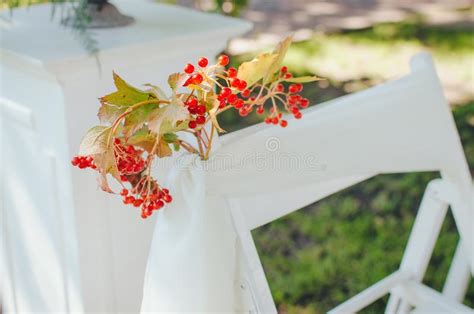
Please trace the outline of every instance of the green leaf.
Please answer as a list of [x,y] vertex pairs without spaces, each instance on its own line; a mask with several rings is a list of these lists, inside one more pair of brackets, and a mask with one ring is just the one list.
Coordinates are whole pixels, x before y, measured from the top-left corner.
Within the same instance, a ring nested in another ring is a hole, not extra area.
[[269,69],[278,57],[277,54],[264,53],[259,55],[251,61],[245,62],[239,66],[237,75],[238,79],[246,81],[249,87],[263,78],[266,77]]
[[101,126],[95,126],[88,130],[86,134],[83,138],[80,144],[79,149],[79,155],[86,156],[100,154],[104,153],[107,149],[107,141],[112,131],[111,127]]
[[154,144],[156,140],[156,135],[151,133],[148,127],[144,126],[143,127],[133,134],[127,141],[127,143],[136,146],[138,146],[144,149],[148,152],[150,153],[152,151]]
[[293,39],[293,36],[289,36],[279,43],[273,52],[273,54],[276,54],[277,56],[273,62],[269,67],[264,79],[263,83],[265,84],[271,81],[272,81],[273,75],[274,74],[280,70],[283,60]]
[[98,117],[101,123],[113,123],[121,114],[127,110],[128,106],[118,106],[107,103],[102,103],[101,107],[99,109],[98,113]]
[[295,83],[306,83],[316,81],[323,80],[325,79],[314,76],[304,76],[300,77],[293,77],[288,79],[284,79],[283,81]]
[[177,153],[180,149],[180,145],[176,142],[174,142],[173,144],[173,148]]
[[170,156],[172,155],[172,151],[167,142],[163,138],[160,138],[158,146],[156,150],[156,155],[161,158],[165,157]]
[[123,132],[126,137],[130,137],[134,133],[142,127],[149,117],[153,110],[159,108],[159,104],[147,104],[139,107],[135,109],[129,114],[125,117],[124,122],[124,127]]
[[[158,94],[156,90],[147,91],[143,91],[132,86],[127,83],[115,73],[113,73],[114,82],[117,89],[118,90],[101,98],[100,97],[101,106],[97,115],[102,123],[112,123],[131,106],[150,99],[157,98]],[[143,113],[132,113],[132,117],[127,117],[129,121],[128,122],[129,130],[131,124],[143,117]],[[136,109],[139,111],[146,112],[147,108],[141,108]]]
[[111,134],[112,128],[103,126],[95,126],[88,131],[81,142],[79,150],[79,155],[92,156],[95,164],[98,168],[98,182],[101,189],[112,194],[113,192],[107,182],[107,174],[110,173],[118,180],[120,180],[120,176],[116,164],[113,146],[114,145],[112,139],[108,144],[109,137]]
[[168,78],[168,83],[171,89],[174,91],[179,87],[181,87],[184,83],[187,77],[185,74],[181,73],[172,73]]
[[150,98],[154,97],[151,93],[143,91],[132,86],[127,83],[114,72],[113,73],[114,81],[117,91],[107,95],[101,98],[101,102],[102,102],[118,106],[130,106],[142,101],[148,100]]
[[189,113],[184,104],[179,98],[173,97],[170,104],[166,104],[160,108],[154,110],[150,115],[148,124],[151,131],[157,134],[172,133],[183,128],[179,127],[178,122],[187,120],[189,116]]
[[159,87],[151,84],[145,84],[144,86],[150,87],[149,89],[144,92],[146,92],[151,94],[156,97],[154,98],[161,99],[167,99],[167,97],[163,90]]
[[163,135],[163,139],[168,143],[173,143],[177,141],[178,140],[178,136],[174,133],[166,133],[164,134]]

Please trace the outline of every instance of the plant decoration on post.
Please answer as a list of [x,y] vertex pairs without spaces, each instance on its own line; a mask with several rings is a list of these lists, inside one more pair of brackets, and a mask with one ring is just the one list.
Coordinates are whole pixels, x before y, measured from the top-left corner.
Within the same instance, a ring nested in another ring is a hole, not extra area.
[[[169,75],[168,82],[172,92],[169,98],[159,87],[148,84],[149,89],[141,90],[131,86],[114,73],[114,80],[117,91],[100,98],[101,105],[98,114],[101,125],[91,128],[84,137],[79,147],[79,155],[72,159],[72,164],[80,168],[91,168],[98,171],[99,185],[104,191],[113,193],[107,181],[107,175],[114,177],[123,187],[120,193],[125,204],[141,207],[141,217],[146,218],[172,200],[170,192],[159,184],[151,175],[152,164],[156,158],[164,158],[181,149],[193,154],[198,154],[203,161],[208,159],[216,132],[223,132],[217,120],[219,114],[230,109],[237,110],[243,118],[253,111],[260,115],[266,114],[265,123],[286,127],[288,123],[284,118],[282,111],[290,112],[297,120],[303,116],[299,108],[307,108],[309,101],[298,94],[302,89],[302,83],[318,80],[316,76],[293,77],[286,67],[280,66],[291,42],[291,36],[280,43],[274,52],[261,54],[251,61],[242,63],[238,68],[225,68],[229,63],[229,57],[223,54],[219,57],[216,64],[209,65],[208,59],[201,57],[196,65],[186,64],[183,72]],[[191,133],[195,137],[197,145],[193,145],[180,138],[180,132]],[[290,84],[287,88],[281,83],[285,82]]]

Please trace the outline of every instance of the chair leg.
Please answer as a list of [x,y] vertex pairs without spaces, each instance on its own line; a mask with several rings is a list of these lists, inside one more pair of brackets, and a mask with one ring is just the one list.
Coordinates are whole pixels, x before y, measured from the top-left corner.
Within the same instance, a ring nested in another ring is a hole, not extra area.
[[461,241],[457,245],[456,251],[451,264],[446,281],[444,285],[442,293],[447,297],[451,299],[462,303],[466,294],[471,276],[468,262],[464,252],[461,246]]
[[277,312],[265,274],[261,263],[258,254],[252,235],[237,204],[231,200],[229,200],[233,222],[241,247],[245,264],[246,272],[249,276],[248,280],[253,298],[253,301],[257,309],[257,313],[263,313],[268,314]]
[[[443,180],[439,179],[435,179],[430,182],[427,187],[423,196],[404,254],[401,264],[400,270],[411,275],[414,280],[419,282],[423,279],[444,219],[447,211],[448,205],[443,199],[439,197],[445,187]],[[407,313],[412,307],[400,297],[396,291],[392,291],[385,313]]]

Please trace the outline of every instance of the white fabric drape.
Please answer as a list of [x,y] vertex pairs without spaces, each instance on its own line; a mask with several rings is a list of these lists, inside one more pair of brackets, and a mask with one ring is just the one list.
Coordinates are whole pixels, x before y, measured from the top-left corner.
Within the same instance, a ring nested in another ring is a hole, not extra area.
[[258,125],[219,138],[220,146],[209,161],[204,162],[193,156],[182,156],[174,159],[167,183],[175,200],[159,213],[148,263],[142,308],[142,312],[233,312],[245,309],[245,299],[238,283],[240,279],[237,240],[229,209],[228,199],[237,200],[252,228],[263,224],[332,193],[331,186],[350,185],[380,173],[423,171],[440,171],[443,177],[456,185],[462,193],[460,203],[454,214],[462,237],[472,239],[471,222],[459,217],[473,217],[470,201],[471,180],[452,116],[443,97],[434,70],[428,65],[406,77],[305,111],[302,120],[290,120],[287,128]]

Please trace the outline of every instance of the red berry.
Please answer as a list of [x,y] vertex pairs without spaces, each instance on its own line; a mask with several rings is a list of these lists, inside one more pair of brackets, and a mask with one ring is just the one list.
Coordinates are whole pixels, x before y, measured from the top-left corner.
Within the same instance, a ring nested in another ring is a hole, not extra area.
[[281,120],[280,123],[281,128],[282,127],[286,127],[288,123],[286,120]]
[[158,209],[162,208],[164,206],[164,202],[161,200],[160,200],[156,202],[155,208]]
[[114,143],[116,144],[120,144],[121,142],[122,141],[118,138],[114,138]]
[[243,80],[240,80],[240,83],[238,87],[239,90],[242,91],[247,87],[247,82]]
[[203,124],[207,121],[206,120],[205,116],[201,115],[197,117],[196,120],[197,124]]
[[228,77],[231,78],[233,78],[237,76],[237,70],[234,68],[232,67],[228,69],[227,74],[228,72]]
[[190,97],[186,103],[186,105],[190,107],[194,107],[197,106],[198,102],[198,100],[196,98],[192,97]]
[[241,94],[243,98],[244,96],[245,98],[249,97],[250,93],[250,90],[248,89],[244,89]]
[[276,125],[277,123],[278,125],[279,119],[279,118],[275,116],[275,117],[272,118],[271,123]]
[[120,193],[121,196],[127,196],[128,194],[128,190],[126,189],[122,189]]
[[230,61],[228,56],[224,54],[220,56],[219,56],[218,60],[218,64],[220,64],[222,66],[226,66],[229,62]]
[[196,121],[192,120],[191,122],[190,120],[188,124],[189,128],[193,129],[196,128],[197,125]]
[[172,200],[172,199],[171,195],[167,194],[165,194],[163,198],[163,199],[166,203],[170,203]]
[[230,81],[232,87],[237,88],[240,86],[241,82],[238,78],[232,78]]
[[132,204],[135,200],[136,199],[132,196],[126,196],[124,200],[124,203],[127,204]]
[[78,158],[77,156],[75,157],[71,160],[71,164],[74,166],[77,166],[80,162],[79,156]]
[[305,108],[309,106],[309,100],[305,98],[303,98],[302,100],[301,98],[300,105],[302,108]]
[[288,79],[293,77],[294,76],[290,73],[286,73],[284,76],[285,79]]
[[297,93],[301,91],[302,87],[302,85],[300,84],[291,84],[289,87],[289,92],[292,93]]
[[281,92],[284,91],[284,87],[283,84],[279,83],[278,85],[277,83],[276,90],[277,92]]
[[138,207],[144,202],[140,199],[136,199],[133,201],[133,205],[134,207]]
[[194,74],[191,78],[191,80],[192,84],[197,85],[201,84],[203,80],[203,78],[201,74],[197,73],[198,74]]
[[225,87],[221,90],[220,94],[222,97],[227,98],[232,92],[232,90],[230,89],[231,88]]
[[301,112],[296,112],[298,113],[294,114],[294,117],[297,119],[301,119],[302,115]]
[[245,102],[241,99],[237,99],[233,104],[233,106],[237,109],[239,109],[243,107],[244,103]]
[[257,115],[258,113],[259,115],[264,113],[264,107],[263,106],[259,106],[256,111]]
[[169,194],[169,190],[167,188],[163,188],[162,191],[163,193],[168,194]]
[[185,73],[189,74],[193,73],[195,69],[193,65],[189,63],[185,65],[184,70]]
[[270,117],[268,117],[263,121],[267,124],[270,124],[272,120]]
[[228,103],[232,104],[236,101],[237,101],[238,98],[237,97],[235,94],[230,94],[227,98]]
[[239,115],[243,117],[247,116],[249,112],[248,112],[246,108],[240,108],[239,111]]
[[286,73],[288,70],[289,69],[285,66],[282,66],[280,70],[282,73]]
[[202,58],[199,58],[198,63],[199,66],[203,68],[207,66],[208,64],[208,59],[204,57],[200,57]]
[[202,115],[206,113],[206,107],[203,105],[199,105],[197,108],[197,109],[196,113],[200,115]]
[[191,107],[188,107],[188,111],[192,114],[196,114],[197,110],[197,106],[192,106],[194,107],[189,106]]

